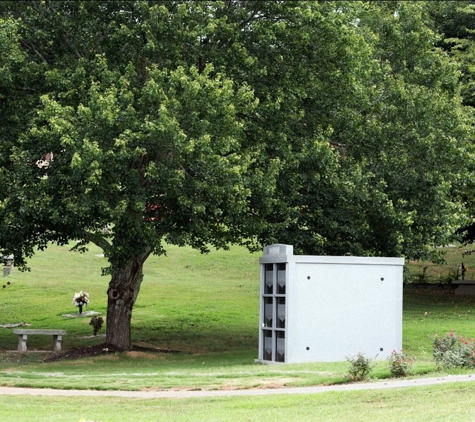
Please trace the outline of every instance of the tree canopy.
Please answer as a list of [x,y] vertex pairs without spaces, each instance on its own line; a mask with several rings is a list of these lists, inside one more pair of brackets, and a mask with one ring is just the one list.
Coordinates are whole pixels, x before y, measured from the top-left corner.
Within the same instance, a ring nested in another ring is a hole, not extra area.
[[430,256],[430,246],[444,244],[467,220],[466,197],[473,160],[471,122],[460,95],[459,66],[438,46],[439,36],[425,2],[273,1],[74,1],[32,0],[0,2],[0,222],[0,250],[14,255],[16,266],[26,267],[26,259],[52,242],[63,244],[77,239],[76,249],[83,250],[90,241],[102,247],[110,265],[104,272],[111,275],[108,291],[107,342],[120,347],[130,348],[130,319],[143,277],[142,267],[149,254],[164,254],[164,243],[190,245],[203,251],[237,242],[255,248],[274,242],[293,244],[297,251],[314,254],[388,255],[421,258]]
[[[458,64],[461,74],[461,93],[463,104],[467,105],[472,115],[471,120],[473,121],[475,117],[475,41],[475,2],[471,1],[461,1],[457,2],[447,1],[442,1],[438,2],[433,2],[427,5],[431,17],[433,21],[433,26],[440,32],[441,36],[437,44],[445,53],[450,55]],[[463,235],[462,239],[466,242],[472,243],[475,239],[475,222],[474,215],[475,201],[472,177],[469,177],[469,186],[465,193],[465,201],[470,212],[470,220],[467,226],[463,227],[458,231]]]

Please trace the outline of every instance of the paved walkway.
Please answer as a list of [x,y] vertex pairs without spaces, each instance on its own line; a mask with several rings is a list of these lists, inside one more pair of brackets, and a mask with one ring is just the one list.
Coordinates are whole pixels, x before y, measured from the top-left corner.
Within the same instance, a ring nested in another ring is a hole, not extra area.
[[402,388],[424,386],[458,382],[470,382],[475,381],[475,374],[473,375],[452,375],[434,378],[429,378],[394,380],[336,385],[330,386],[297,387],[287,388],[265,389],[225,390],[199,391],[167,390],[169,391],[114,391],[78,390],[36,389],[32,388],[0,387],[0,394],[5,395],[29,395],[52,396],[87,396],[100,397],[109,396],[131,398],[151,399],[164,398],[188,398],[211,397],[248,396],[256,396],[286,394],[312,394],[335,391],[349,391]]

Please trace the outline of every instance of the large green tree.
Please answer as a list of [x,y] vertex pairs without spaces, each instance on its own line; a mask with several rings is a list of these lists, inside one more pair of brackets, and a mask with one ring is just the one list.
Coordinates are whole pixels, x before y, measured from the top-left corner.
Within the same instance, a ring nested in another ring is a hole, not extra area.
[[[275,238],[296,245],[301,251],[309,253],[360,254],[403,256],[415,259],[435,259],[434,247],[448,243],[456,230],[467,222],[467,193],[472,185],[473,147],[470,142],[472,127],[469,110],[461,105],[459,65],[438,46],[441,36],[434,28],[427,2],[342,2],[321,4],[321,10],[327,7],[324,24],[335,23],[334,41],[313,46],[304,54],[311,64],[312,87],[306,91],[305,115],[298,123],[321,133],[338,157],[338,163],[322,160],[322,152],[309,144],[286,160],[285,176],[279,179],[280,203],[288,205],[275,219],[278,223],[271,228]],[[306,36],[316,41],[320,36],[321,24],[309,28]],[[321,169],[333,166],[330,177]],[[329,61],[329,56],[336,56],[339,60]]]
[[143,278],[142,267],[149,254],[164,254],[164,242],[193,246],[204,251],[237,242],[253,247],[269,242],[291,243],[305,253],[425,256],[428,245],[443,243],[464,218],[463,201],[460,196],[468,156],[466,116],[459,100],[457,73],[451,61],[435,48],[436,35],[430,30],[420,5],[411,3],[306,1],[30,1],[0,2],[0,222],[0,249],[15,256],[16,265],[22,267],[37,248],[76,239],[79,251],[92,242],[102,247],[110,265],[104,272],[110,274],[106,342],[125,349],[131,346],[131,315]]
[[[461,93],[463,102],[471,111],[471,120],[475,123],[475,1],[439,1],[437,2],[427,2],[427,7],[433,22],[434,29],[441,34],[438,45],[443,51],[456,61],[460,69],[462,86]],[[464,240],[471,243],[475,242],[475,189],[473,177],[475,171],[472,167],[471,175],[467,178],[467,187],[465,191],[465,199],[471,212],[469,224],[459,230]]]
[[427,7],[433,22],[434,29],[442,35],[439,41],[439,46],[458,60],[462,74],[462,95],[464,103],[473,107],[475,106],[475,1],[466,0],[464,1],[446,1],[428,2]]

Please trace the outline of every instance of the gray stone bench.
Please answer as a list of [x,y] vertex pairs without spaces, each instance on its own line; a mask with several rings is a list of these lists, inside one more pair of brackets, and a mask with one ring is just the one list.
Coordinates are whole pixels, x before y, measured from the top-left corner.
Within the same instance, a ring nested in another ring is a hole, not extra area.
[[451,284],[457,286],[455,290],[455,294],[458,294],[475,295],[475,280],[454,280]]
[[61,351],[61,346],[62,336],[67,334],[67,330],[39,329],[13,329],[13,334],[17,335],[19,339],[18,352],[26,352],[27,348],[26,343],[28,335],[53,335],[53,352],[57,352]]

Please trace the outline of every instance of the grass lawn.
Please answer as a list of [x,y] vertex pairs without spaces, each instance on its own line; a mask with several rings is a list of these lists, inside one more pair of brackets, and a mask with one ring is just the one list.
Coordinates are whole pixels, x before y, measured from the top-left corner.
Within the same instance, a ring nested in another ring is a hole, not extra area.
[[393,390],[382,390],[329,393],[302,395],[185,399],[157,399],[150,400],[107,397],[53,397],[23,396],[0,396],[0,420],[39,422],[93,420],[107,422],[143,421],[202,422],[251,421],[255,422],[268,421],[304,422],[313,421],[349,421],[353,422],[382,421],[386,422],[417,421],[473,421],[473,410],[475,406],[475,383],[457,383],[455,384]]
[[[257,356],[259,291],[259,254],[251,254],[239,247],[204,255],[187,248],[170,247],[166,257],[152,257],[146,264],[144,282],[133,314],[133,342],[144,349],[69,361],[43,362],[51,345],[50,337],[33,336],[28,339],[28,349],[44,353],[12,354],[17,346],[17,339],[8,328],[0,328],[0,385],[10,386],[125,390],[158,389],[217,389],[316,385],[343,383],[349,366],[346,362],[262,366],[253,362]],[[344,405],[348,412],[368,412],[366,405],[375,413],[380,407],[387,416],[401,419],[399,407],[401,401],[414,408],[403,392],[361,392],[331,394],[302,398],[225,398],[194,401],[154,400],[145,402],[131,399],[47,398],[1,397],[0,420],[21,420],[7,417],[18,406],[30,401],[48,409],[46,418],[31,405],[31,414],[23,420],[56,420],[51,417],[55,404],[60,411],[57,420],[78,420],[82,417],[100,418],[91,413],[76,412],[77,408],[102,409],[98,414],[102,420],[136,420],[136,406],[161,417],[145,416],[143,420],[222,420],[313,420],[332,420],[332,411]],[[0,324],[27,323],[33,328],[60,328],[69,331],[62,344],[65,350],[83,346],[101,345],[104,341],[103,331],[94,338],[88,317],[72,318],[64,316],[78,311],[71,303],[75,291],[88,290],[92,299],[89,309],[105,315],[108,278],[100,276],[101,267],[107,263],[94,246],[85,254],[71,253],[68,247],[53,246],[44,252],[40,252],[31,261],[32,272],[22,273],[16,271],[2,279],[5,288],[0,289]],[[432,376],[439,374],[431,356],[431,337],[436,333],[442,334],[453,330],[466,337],[475,337],[475,296],[464,296],[437,289],[409,289],[404,292],[403,341],[405,351],[415,357],[414,376]],[[473,393],[471,386],[425,388],[427,398],[453,394],[463,405]],[[374,379],[384,379],[390,376],[387,362],[379,361],[371,374]],[[212,403],[217,412],[207,419],[206,403]],[[424,263],[409,263],[412,273],[420,271]],[[469,259],[475,259],[475,255],[468,255],[466,265],[472,266]],[[119,399],[122,405],[119,415],[116,406]],[[432,413],[436,407],[426,404],[431,409],[422,411]],[[373,413],[370,419],[377,420],[379,414]],[[443,420],[451,420],[445,411]],[[150,351],[154,348],[169,352]]]

